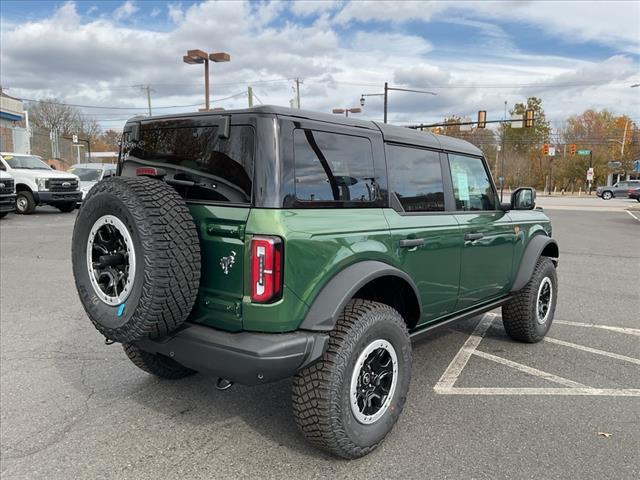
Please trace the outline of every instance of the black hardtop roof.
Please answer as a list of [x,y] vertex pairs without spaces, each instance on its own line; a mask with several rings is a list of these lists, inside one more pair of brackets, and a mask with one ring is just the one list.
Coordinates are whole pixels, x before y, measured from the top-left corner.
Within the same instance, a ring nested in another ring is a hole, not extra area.
[[271,105],[262,105],[243,109],[222,110],[205,112],[195,112],[163,115],[150,117],[142,116],[133,117],[127,122],[138,121],[144,124],[159,120],[199,118],[210,116],[216,116],[242,114],[272,115],[299,118],[322,122],[380,131],[385,141],[420,146],[481,156],[483,152],[472,144],[464,140],[389,124],[338,115]]

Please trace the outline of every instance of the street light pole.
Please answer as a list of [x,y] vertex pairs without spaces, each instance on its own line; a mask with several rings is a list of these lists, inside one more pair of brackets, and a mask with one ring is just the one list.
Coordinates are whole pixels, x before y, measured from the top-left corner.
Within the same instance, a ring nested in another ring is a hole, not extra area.
[[204,63],[204,74],[205,96],[205,107],[204,111],[210,111],[210,100],[209,77],[209,61],[218,62],[226,62],[230,61],[230,55],[224,52],[220,52],[208,54],[200,49],[187,50],[187,55],[183,56],[183,62],[190,64],[200,64]]
[[363,107],[365,103],[365,97],[372,96],[384,96],[384,104],[383,111],[384,113],[383,120],[386,125],[388,117],[388,93],[390,90],[417,93],[433,95],[437,95],[438,94],[433,92],[420,90],[407,89],[396,87],[389,87],[388,82],[385,82],[384,87],[384,93],[361,94],[360,103]]

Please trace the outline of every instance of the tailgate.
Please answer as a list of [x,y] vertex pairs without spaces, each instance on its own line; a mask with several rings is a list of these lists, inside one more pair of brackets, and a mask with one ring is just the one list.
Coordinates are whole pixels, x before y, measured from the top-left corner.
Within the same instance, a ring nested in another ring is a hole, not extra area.
[[245,243],[245,228],[251,207],[221,206],[187,204],[195,222],[200,239],[202,260],[200,287],[197,302],[188,321],[233,331],[242,330],[242,309]]

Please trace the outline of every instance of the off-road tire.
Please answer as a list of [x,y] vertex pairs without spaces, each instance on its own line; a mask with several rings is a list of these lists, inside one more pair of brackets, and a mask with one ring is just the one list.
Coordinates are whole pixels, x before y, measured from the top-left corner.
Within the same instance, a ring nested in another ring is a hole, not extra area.
[[[349,459],[361,457],[377,448],[394,426],[405,404],[411,376],[411,345],[405,322],[399,313],[388,305],[366,300],[354,299],[347,305],[330,334],[329,344],[326,351],[319,361],[305,368],[294,377],[292,389],[292,401],[295,420],[302,434],[314,445],[337,456]],[[379,339],[387,340],[395,349],[398,361],[398,380],[390,405],[382,416],[375,423],[365,424],[359,423],[352,411],[349,396],[351,379],[360,353],[372,342]]]
[[614,197],[612,192],[610,191],[604,191],[602,194],[602,199],[605,200],[609,200]]
[[133,364],[142,370],[148,373],[161,378],[173,380],[183,378],[195,374],[197,372],[182,365],[170,358],[162,355],[155,354],[142,350],[136,346],[131,344],[123,344],[124,351]]
[[[36,207],[36,203],[33,194],[29,191],[26,190],[17,192],[16,201],[16,214],[31,214],[35,211]],[[21,195],[25,199],[26,203],[26,207],[22,211],[19,207],[19,202]]]
[[67,202],[60,204],[56,205],[56,206],[61,212],[65,213],[69,213],[75,210],[76,206],[76,202]]
[[[124,343],[133,343],[146,339],[163,337],[179,327],[187,318],[195,303],[200,281],[201,259],[199,241],[196,227],[184,201],[172,187],[159,180],[143,177],[113,177],[100,182],[90,190],[76,218],[72,242],[72,257],[74,278],[81,302],[94,326],[108,339]],[[115,216],[125,225],[132,239],[136,260],[136,269],[129,295],[121,305],[109,305],[100,299],[90,280],[86,254],[89,235],[94,224],[105,215]]]
[[[555,265],[550,258],[542,256],[538,260],[531,279],[524,288],[517,293],[515,297],[502,307],[502,320],[505,331],[514,340],[530,343],[535,343],[541,341],[548,331],[552,323],[558,298],[558,285]],[[538,293],[542,280],[547,277],[551,280],[552,294],[549,314],[543,325],[537,322],[537,307]]]

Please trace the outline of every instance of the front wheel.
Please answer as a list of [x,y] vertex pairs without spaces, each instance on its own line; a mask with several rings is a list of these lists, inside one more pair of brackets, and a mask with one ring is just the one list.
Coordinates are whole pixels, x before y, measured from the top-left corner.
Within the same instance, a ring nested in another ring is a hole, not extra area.
[[602,193],[602,198],[605,200],[610,200],[613,196],[612,192],[608,191],[606,191]]
[[125,353],[132,363],[142,370],[159,378],[175,380],[198,373],[182,365],[172,359],[161,355],[147,352],[132,344],[123,344],[123,348]]
[[16,213],[21,214],[30,214],[34,212],[36,207],[36,203],[32,193],[29,191],[21,191],[17,193],[16,202]]
[[399,313],[388,305],[366,300],[354,299],[345,308],[330,336],[328,348],[321,360],[299,372],[294,378],[292,391],[293,409],[296,422],[303,435],[312,443],[320,448],[343,458],[356,458],[366,455],[379,446],[395,424],[405,404],[411,376],[411,345],[405,322]]
[[543,339],[552,324],[556,307],[558,287],[556,269],[552,260],[547,257],[540,257],[537,263],[530,281],[515,297],[502,307],[502,321],[506,332],[512,339],[529,343],[536,343]]

